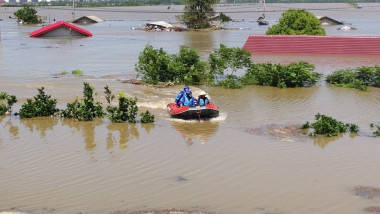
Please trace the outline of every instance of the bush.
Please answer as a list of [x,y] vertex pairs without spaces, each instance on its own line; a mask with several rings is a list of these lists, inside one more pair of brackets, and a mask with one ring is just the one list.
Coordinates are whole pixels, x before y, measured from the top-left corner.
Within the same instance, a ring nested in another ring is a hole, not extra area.
[[153,116],[149,111],[145,111],[147,112],[144,112],[140,114],[141,118],[141,123],[153,123],[155,118],[154,114]]
[[241,83],[239,78],[237,76],[233,75],[226,75],[226,77],[225,79],[214,84],[212,85],[215,86],[221,87],[225,88],[234,89],[239,89],[243,87],[242,83]]
[[225,45],[221,44],[219,49],[217,49],[211,52],[208,59],[210,67],[210,71],[212,75],[214,75],[215,80],[217,75],[224,75],[224,74],[228,69],[232,75],[233,74],[239,69],[248,68],[249,68],[251,64],[251,58],[250,60],[251,52],[244,50],[240,48],[229,48]]
[[84,72],[78,69],[77,70],[73,70],[72,73],[74,75],[82,75],[83,73]]
[[51,99],[51,95],[46,95],[44,91],[44,87],[38,89],[38,95],[34,97],[34,101],[31,99],[27,99],[27,103],[23,104],[19,112],[20,118],[28,118],[45,116],[49,116],[53,115],[57,112],[59,111],[56,107],[56,103],[57,103],[56,99]]
[[313,15],[313,14],[302,9],[289,9],[283,13],[281,18],[280,18],[278,23],[269,28],[266,33],[268,35],[326,35],[325,30],[321,26],[320,20]]
[[326,135],[328,137],[335,136],[339,134],[340,133],[345,133],[349,129],[351,133],[356,133],[359,131],[359,127],[355,124],[345,124],[331,117],[323,115],[321,115],[318,113],[315,117],[316,122],[315,122],[311,124],[307,122],[300,128],[302,129],[313,128],[314,132],[309,133],[309,135],[322,134]]
[[118,98],[119,99],[119,103],[118,107],[110,107],[106,109],[109,113],[109,119],[113,122],[118,123],[127,122],[132,123],[136,123],[136,117],[138,109],[137,104],[137,98],[127,98],[125,94],[126,93],[120,92]]
[[300,62],[296,63],[292,63],[288,65],[273,64],[269,63],[257,64],[252,64],[241,80],[244,85],[256,85],[273,86],[281,88],[292,87],[306,87],[311,86],[317,83],[321,77],[321,74],[314,72],[313,73],[314,65],[310,64],[306,62]]
[[37,24],[42,22],[38,19],[37,15],[37,11],[33,8],[29,7],[29,6],[24,4],[23,8],[16,11],[14,14],[18,19],[18,21],[22,21],[23,23],[30,24]]
[[200,59],[199,53],[194,49],[183,46],[181,46],[179,54],[174,54],[170,55],[161,48],[159,49],[155,49],[150,45],[146,45],[146,46],[139,56],[139,60],[135,67],[138,73],[142,74],[142,79],[146,82],[150,83],[155,84],[159,82],[165,82],[170,81],[178,83],[193,84],[199,84],[205,78],[206,74],[206,62],[202,62]]
[[[12,95],[8,95],[8,94],[4,92],[0,92],[0,115],[5,115],[8,111],[9,115],[11,113],[11,109],[13,105],[13,104],[17,102],[16,96]],[[3,100],[6,100],[7,104],[5,105],[3,102]]]
[[373,132],[373,133],[375,137],[380,136],[380,126],[378,126],[376,131]]
[[136,123],[136,117],[138,109],[137,104],[137,98],[127,98],[125,94],[125,93],[120,92],[118,97],[119,101],[118,107],[112,107],[111,104],[112,101],[115,97],[112,93],[108,86],[106,84],[105,89],[106,99],[108,104],[107,111],[109,114],[109,118],[112,122],[117,123],[128,122],[132,123]]
[[372,67],[368,66],[362,66],[362,67],[346,69],[342,69],[334,71],[334,72],[326,77],[326,82],[341,87],[351,88],[355,88],[363,91],[367,91],[367,86],[380,87],[380,66],[374,66]]
[[77,119],[83,121],[90,121],[94,119],[92,118],[99,118],[104,116],[104,112],[100,102],[98,102],[94,103],[94,100],[93,95],[95,94],[95,90],[93,85],[89,83],[85,82],[84,83],[84,87],[83,92],[84,96],[81,102],[80,103],[77,97],[76,100],[71,103],[67,103],[67,107],[65,110],[61,111],[61,116],[67,118],[72,118]]

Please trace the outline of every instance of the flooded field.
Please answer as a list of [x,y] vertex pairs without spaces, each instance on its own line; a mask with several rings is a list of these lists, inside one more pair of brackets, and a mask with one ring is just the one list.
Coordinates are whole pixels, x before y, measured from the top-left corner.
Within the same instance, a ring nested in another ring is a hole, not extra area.
[[[175,16],[182,12],[182,6],[166,6],[119,8],[77,8],[74,16],[95,15],[106,21],[97,24],[80,26],[93,33],[94,37],[77,39],[52,39],[30,38],[28,34],[42,25],[23,26],[9,18],[17,8],[0,8],[1,45],[0,50],[0,90],[17,96],[18,100],[13,109],[16,113],[27,98],[37,95],[37,88],[44,86],[46,93],[58,99],[58,107],[62,109],[77,96],[81,97],[83,82],[93,82],[98,93],[98,100],[105,102],[103,87],[108,84],[115,94],[121,90],[131,97],[137,97],[140,112],[148,110],[156,116],[155,124],[113,124],[107,119],[85,122],[49,117],[45,118],[21,119],[16,116],[0,116],[0,211],[17,211],[33,213],[123,213],[156,210],[188,210],[222,214],[273,213],[297,214],[302,213],[378,213],[380,201],[379,192],[380,138],[372,137],[371,123],[380,125],[380,88],[372,88],[369,92],[329,86],[322,81],[314,87],[284,89],[254,86],[236,90],[199,86],[190,86],[193,93],[207,92],[212,102],[220,107],[220,116],[209,121],[184,121],[170,118],[166,110],[166,104],[172,101],[183,85],[161,88],[122,83],[125,79],[136,78],[134,66],[147,43],[175,54],[181,45],[197,48],[205,61],[210,52],[221,44],[241,48],[250,34],[264,34],[268,27],[256,25],[256,19],[264,12],[259,4],[232,6],[218,6],[217,9],[239,21],[228,24],[229,30],[190,32],[148,32],[131,29],[150,21],[176,22]],[[266,4],[266,19],[274,25],[283,11],[289,8],[306,8],[316,15],[334,18],[358,29],[354,31],[338,31],[336,26],[325,27],[327,35],[380,36],[380,3],[363,4],[361,10],[345,4]],[[380,64],[380,57],[354,56],[284,55],[254,55],[251,60],[258,62],[288,63],[301,60],[315,64],[317,72],[327,75],[336,69]],[[308,138],[296,129],[307,121],[313,121],[316,113],[326,114],[346,123],[355,123],[361,128],[357,135],[345,134],[329,138],[323,136]],[[38,14],[57,20],[72,20],[72,9],[37,8]],[[83,76],[55,75],[65,71],[69,73],[76,69],[83,70]]]

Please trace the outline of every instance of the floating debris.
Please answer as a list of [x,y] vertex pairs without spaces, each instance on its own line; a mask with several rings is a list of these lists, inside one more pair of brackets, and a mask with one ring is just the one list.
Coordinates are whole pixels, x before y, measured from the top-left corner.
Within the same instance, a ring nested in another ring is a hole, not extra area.
[[249,133],[261,136],[269,136],[277,140],[283,141],[286,142],[292,142],[296,140],[305,140],[308,138],[303,134],[303,130],[300,129],[299,126],[286,126],[271,124],[273,125],[268,125],[257,128],[248,128],[247,131]]
[[205,212],[189,210],[185,210],[171,209],[167,209],[169,210],[165,210],[147,211],[140,211],[130,212],[124,211],[111,213],[114,214],[217,214],[219,213],[211,212]]
[[357,30],[357,28],[349,26],[344,26],[340,28],[337,28],[337,30],[348,31],[353,30]]
[[375,213],[380,214],[380,207],[368,207],[364,209],[366,211],[371,213]]
[[368,187],[360,186],[356,186],[354,189],[355,194],[357,195],[371,199],[375,198],[376,197],[380,197],[380,188]]

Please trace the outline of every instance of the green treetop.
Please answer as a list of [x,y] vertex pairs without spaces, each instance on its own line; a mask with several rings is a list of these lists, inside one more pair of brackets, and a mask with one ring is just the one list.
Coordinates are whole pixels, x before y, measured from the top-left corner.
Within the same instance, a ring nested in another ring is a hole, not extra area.
[[268,35],[326,35],[325,30],[321,26],[320,20],[311,13],[305,10],[297,9],[289,9],[283,13],[281,18],[279,19],[279,23],[269,28],[266,33]]

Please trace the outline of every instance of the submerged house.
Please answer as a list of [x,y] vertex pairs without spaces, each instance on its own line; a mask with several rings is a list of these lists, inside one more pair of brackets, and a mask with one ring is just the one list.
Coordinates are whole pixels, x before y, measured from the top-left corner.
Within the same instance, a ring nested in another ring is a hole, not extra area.
[[73,20],[72,23],[83,24],[90,24],[97,23],[105,21],[95,16],[83,16],[83,17]]
[[343,25],[343,22],[338,21],[326,16],[322,17],[318,17],[321,23],[321,25]]
[[30,37],[86,37],[93,36],[91,35],[93,34],[86,30],[69,23],[64,21],[59,21],[55,23],[44,27],[38,30],[34,31],[30,34]]
[[250,35],[243,47],[243,49],[248,50],[253,54],[298,54],[305,55],[303,54],[320,55],[365,55],[380,56],[380,36],[324,36],[302,35]]
[[166,22],[162,21],[158,21],[156,22],[151,22],[146,24],[145,29],[147,31],[171,31],[173,28],[174,27],[170,24]]

